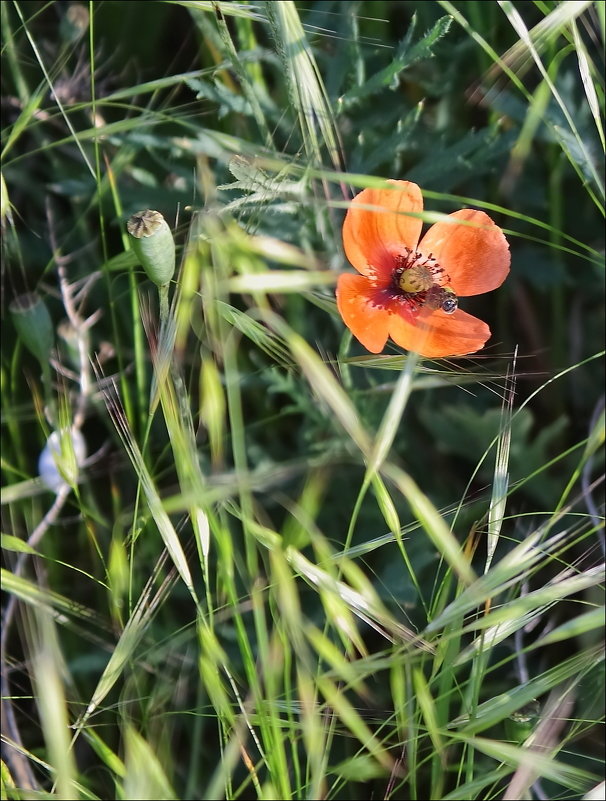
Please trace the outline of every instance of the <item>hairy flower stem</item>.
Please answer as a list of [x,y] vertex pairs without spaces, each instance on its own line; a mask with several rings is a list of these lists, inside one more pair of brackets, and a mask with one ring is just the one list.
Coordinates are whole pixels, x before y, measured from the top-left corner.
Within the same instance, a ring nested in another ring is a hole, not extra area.
[[162,337],[167,325],[169,316],[169,284],[163,284],[158,287],[160,311],[160,341],[162,341]]

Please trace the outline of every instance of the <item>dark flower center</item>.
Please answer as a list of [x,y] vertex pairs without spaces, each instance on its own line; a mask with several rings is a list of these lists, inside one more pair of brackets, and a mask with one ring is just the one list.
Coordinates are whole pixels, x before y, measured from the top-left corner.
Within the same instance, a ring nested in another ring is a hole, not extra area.
[[417,251],[405,248],[404,253],[396,256],[391,288],[394,298],[400,299],[406,306],[410,313],[416,316],[421,308],[441,309],[448,314],[454,313],[458,306],[457,296],[447,285],[450,281],[449,277],[431,254],[427,257]]

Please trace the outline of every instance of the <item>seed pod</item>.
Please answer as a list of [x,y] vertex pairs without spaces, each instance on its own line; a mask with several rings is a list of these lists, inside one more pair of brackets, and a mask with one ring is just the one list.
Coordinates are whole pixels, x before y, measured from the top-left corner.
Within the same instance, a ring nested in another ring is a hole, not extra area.
[[148,209],[136,213],[130,217],[127,223],[127,229],[132,247],[150,279],[158,286],[166,286],[170,281],[175,271],[175,246],[171,230],[164,218],[158,211]]
[[38,294],[34,293],[26,293],[15,298],[9,306],[12,319],[19,336],[27,348],[39,360],[44,370],[48,365],[54,338],[54,330],[48,309]]
[[505,719],[505,730],[509,739],[516,743],[522,743],[529,737],[538,724],[541,712],[541,705],[536,699],[532,699],[531,701],[512,713],[509,717]]
[[61,20],[60,27],[60,33],[64,42],[71,43],[77,42],[86,32],[89,26],[89,12],[83,4],[77,3],[73,3],[67,9]]

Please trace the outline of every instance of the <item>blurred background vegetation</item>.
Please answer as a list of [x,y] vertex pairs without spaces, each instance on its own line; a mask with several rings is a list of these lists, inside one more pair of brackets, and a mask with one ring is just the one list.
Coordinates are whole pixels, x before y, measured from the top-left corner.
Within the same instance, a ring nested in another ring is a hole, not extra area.
[[[507,450],[506,510],[495,558],[499,566],[530,535],[563,537],[539,562],[491,588],[502,604],[596,567],[603,558],[603,446],[604,232],[604,3],[600,2],[374,2],[222,3],[186,2],[2,2],[2,325],[2,510],[8,597],[21,600],[3,645],[15,720],[33,775],[14,782],[48,790],[64,776],[69,797],[264,797],[397,798],[500,798],[518,761],[484,751],[471,768],[467,746],[458,741],[446,757],[440,750],[472,682],[477,703],[487,702],[584,654],[570,724],[561,731],[558,757],[570,772],[545,769],[532,797],[579,798],[599,775],[603,742],[594,724],[603,715],[602,668],[587,656],[600,641],[594,625],[525,653],[533,643],[602,601],[591,580],[563,600],[556,592],[492,651],[478,674],[469,668],[436,686],[445,665],[405,656],[377,628],[359,624],[359,643],[340,631],[342,610],[298,563],[289,579],[268,544],[269,531],[308,560],[365,592],[368,580],[386,613],[421,634],[462,591],[460,576],[414,502],[427,500],[442,513],[479,575],[485,567],[489,501],[496,496],[495,441]],[[362,431],[379,432],[407,358],[394,346],[372,358],[347,335],[335,308],[333,284],[346,265],[339,234],[347,203],[368,177],[413,180],[424,190],[426,210],[449,212],[466,205],[484,208],[506,232],[513,254],[510,278],[497,292],[465,300],[464,308],[488,322],[494,335],[481,354],[420,365],[388,458],[416,482],[412,495],[375,483],[366,495],[367,461],[342,416],[348,398]],[[129,434],[120,436],[100,390],[88,396],[83,431],[92,461],[29,560],[16,569],[20,550],[54,502],[37,477],[39,455],[54,424],[44,414],[50,393],[58,410],[72,409],[79,363],[71,353],[58,258],[72,286],[85,279],[82,314],[100,313],[86,343],[101,380],[113,375]],[[160,210],[174,229],[181,274],[175,286],[174,403],[187,405],[204,492],[197,500],[212,543],[190,518],[197,481],[184,478],[189,456],[175,444],[165,406],[150,417],[152,375],[158,376],[155,291],[126,245],[125,220],[143,207]],[[51,390],[11,322],[9,303],[34,290],[45,300],[56,333]],[[83,723],[69,764],[54,755],[40,697],[46,682],[35,667],[42,652],[54,664],[66,719]],[[305,652],[290,628],[297,617],[319,633],[307,679],[332,666],[331,682],[357,713],[354,722],[319,681],[314,690],[327,701],[308,731],[297,710],[314,696],[293,665]],[[155,493],[163,499],[193,577],[197,602],[161,555],[167,542],[138,464],[129,457],[129,436],[137,443]],[[144,618],[104,694],[96,695],[109,658],[138,611]],[[511,711],[496,716],[488,734],[500,743],[524,741],[510,731]],[[215,688],[203,659],[213,643],[226,673]],[[55,638],[48,645],[31,615],[50,615]],[[440,699],[437,724],[423,703],[423,685]],[[288,742],[288,758],[271,763],[280,731]],[[309,734],[321,731],[326,753],[314,755]],[[321,393],[331,378],[343,392],[332,400]],[[261,694],[271,708],[272,730],[257,703]],[[308,363],[297,336],[320,358]],[[31,797],[9,785],[9,797]],[[96,696],[90,719],[79,718]],[[279,680],[266,665],[275,657]],[[381,747],[367,747],[371,730]]]

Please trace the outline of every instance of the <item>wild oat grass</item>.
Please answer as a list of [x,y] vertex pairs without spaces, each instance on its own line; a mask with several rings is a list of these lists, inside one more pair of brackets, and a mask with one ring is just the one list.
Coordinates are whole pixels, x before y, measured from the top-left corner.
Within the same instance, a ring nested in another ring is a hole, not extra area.
[[[2,231],[3,235],[2,456],[3,627],[2,632],[3,798],[603,799],[604,398],[603,394],[604,2],[280,2],[2,3]],[[365,187],[385,188],[387,179],[410,180],[422,187],[426,227],[458,208],[482,209],[504,230],[511,249],[511,274],[498,290],[460,303],[491,326],[492,336],[484,350],[463,358],[426,359],[388,343],[382,354],[369,354],[344,327],[334,300],[338,275],[350,270],[340,232],[353,196]],[[127,219],[147,208],[166,218],[177,244],[177,269],[168,287],[151,284],[129,242]]]

